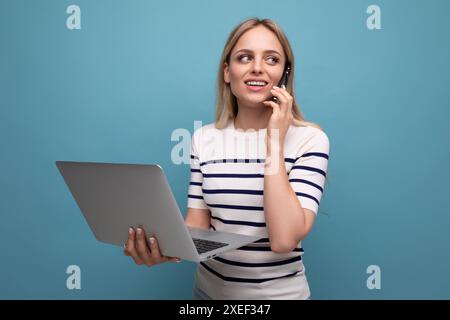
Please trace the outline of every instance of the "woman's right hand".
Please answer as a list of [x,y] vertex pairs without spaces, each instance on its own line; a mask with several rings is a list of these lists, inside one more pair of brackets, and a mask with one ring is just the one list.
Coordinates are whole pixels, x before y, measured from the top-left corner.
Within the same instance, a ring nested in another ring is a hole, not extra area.
[[157,241],[155,237],[150,237],[148,240],[145,235],[145,231],[141,228],[134,229],[130,227],[129,229],[127,242],[124,246],[124,254],[133,258],[134,262],[138,265],[144,265],[151,266],[165,262],[179,262],[182,260],[179,258],[167,257],[161,255]]

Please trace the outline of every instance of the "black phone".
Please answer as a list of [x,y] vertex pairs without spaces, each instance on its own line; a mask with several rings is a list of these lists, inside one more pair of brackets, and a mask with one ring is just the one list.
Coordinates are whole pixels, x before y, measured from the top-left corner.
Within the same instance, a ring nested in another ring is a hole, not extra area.
[[[285,68],[283,72],[283,74],[278,85],[278,87],[287,87],[290,71],[291,68],[289,63],[286,63]],[[271,100],[275,102],[278,102],[278,99],[274,96],[272,96]]]

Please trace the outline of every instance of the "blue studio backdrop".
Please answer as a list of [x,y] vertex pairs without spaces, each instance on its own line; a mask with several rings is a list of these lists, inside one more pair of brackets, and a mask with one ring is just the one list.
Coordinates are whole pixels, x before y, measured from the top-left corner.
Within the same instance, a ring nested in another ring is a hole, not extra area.
[[[450,299],[450,213],[448,197],[449,164],[450,73],[449,0],[435,0],[256,1],[230,0],[150,1],[88,0],[0,0],[0,214],[0,299],[190,299],[196,265],[185,261],[179,264],[164,264],[151,268],[135,266],[120,248],[97,242],[55,166],[56,160],[140,163],[160,163],[165,170],[181,211],[186,212],[190,165],[173,163],[170,152],[178,142],[170,138],[175,129],[184,128],[193,133],[195,120],[210,123],[214,120],[215,83],[219,59],[227,36],[234,26],[248,17],[272,18],[281,26],[290,40],[296,59],[295,93],[306,119],[321,125],[329,137],[331,146],[328,181],[313,231],[304,242],[306,272],[314,299]],[[67,286],[69,266],[79,266],[81,287],[73,289]],[[375,28],[371,16],[376,10],[378,24]]]

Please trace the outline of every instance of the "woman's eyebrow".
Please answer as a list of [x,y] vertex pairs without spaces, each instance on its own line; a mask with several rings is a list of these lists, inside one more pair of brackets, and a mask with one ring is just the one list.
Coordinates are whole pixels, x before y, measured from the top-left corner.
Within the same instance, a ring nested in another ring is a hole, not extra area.
[[[248,52],[253,53],[253,51],[249,49],[241,49],[235,52],[236,54],[240,52]],[[273,53],[277,54],[281,56],[281,55],[278,51],[274,50],[265,50],[264,53]]]

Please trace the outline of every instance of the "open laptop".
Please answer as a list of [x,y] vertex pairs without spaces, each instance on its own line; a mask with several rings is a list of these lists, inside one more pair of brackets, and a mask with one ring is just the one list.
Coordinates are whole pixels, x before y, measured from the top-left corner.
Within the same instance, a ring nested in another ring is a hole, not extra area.
[[206,260],[227,251],[238,248],[259,239],[258,237],[188,227],[185,223],[162,168],[156,164],[123,164],[88,162],[56,161],[57,166],[67,185],[97,240],[107,243],[122,246],[127,242],[129,226],[135,227],[142,226],[147,236],[154,235],[157,239],[162,255],[198,262]]

